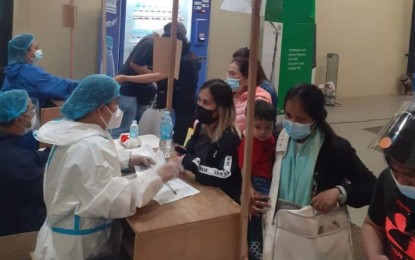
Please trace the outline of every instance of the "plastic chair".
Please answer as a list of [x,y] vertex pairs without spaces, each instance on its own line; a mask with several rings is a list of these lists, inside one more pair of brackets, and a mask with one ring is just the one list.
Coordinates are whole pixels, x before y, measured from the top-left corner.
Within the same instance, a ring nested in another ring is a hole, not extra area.
[[160,122],[163,115],[163,110],[148,108],[143,114],[138,125],[139,125],[139,131],[140,135],[144,135],[151,134],[155,135],[160,138]]

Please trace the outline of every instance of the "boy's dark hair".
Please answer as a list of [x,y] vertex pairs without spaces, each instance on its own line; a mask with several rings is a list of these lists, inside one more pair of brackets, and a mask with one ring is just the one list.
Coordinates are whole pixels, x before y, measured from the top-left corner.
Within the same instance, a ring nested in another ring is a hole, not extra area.
[[268,121],[272,121],[275,125],[276,119],[276,111],[272,104],[264,100],[256,100],[255,103],[255,119],[265,120]]

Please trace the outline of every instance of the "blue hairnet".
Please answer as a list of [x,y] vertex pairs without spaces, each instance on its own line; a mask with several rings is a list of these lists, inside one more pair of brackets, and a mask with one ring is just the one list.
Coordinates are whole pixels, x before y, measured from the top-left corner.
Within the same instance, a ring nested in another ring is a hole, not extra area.
[[0,122],[5,123],[9,122],[15,119],[21,115],[27,110],[28,100],[29,97],[27,92],[24,90],[15,89],[17,90],[12,90],[4,92],[0,92]]
[[65,117],[72,120],[76,120],[81,118],[85,116],[101,105],[103,104],[107,104],[116,97],[119,96],[119,92],[120,86],[113,78],[106,75],[100,74],[94,74],[96,75],[91,75],[83,79],[68,99],[67,99],[62,107],[61,112]]
[[24,33],[16,36],[8,42],[8,64],[10,65],[16,63],[26,63],[26,54],[31,45],[35,39],[33,35],[28,33]]

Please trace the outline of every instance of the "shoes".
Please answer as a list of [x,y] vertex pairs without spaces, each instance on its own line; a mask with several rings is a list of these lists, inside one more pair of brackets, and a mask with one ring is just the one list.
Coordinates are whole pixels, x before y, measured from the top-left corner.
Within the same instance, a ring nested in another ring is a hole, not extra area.
[[399,78],[404,88],[405,94],[405,95],[412,96],[413,94],[412,86],[412,82],[410,78],[407,74],[402,74]]

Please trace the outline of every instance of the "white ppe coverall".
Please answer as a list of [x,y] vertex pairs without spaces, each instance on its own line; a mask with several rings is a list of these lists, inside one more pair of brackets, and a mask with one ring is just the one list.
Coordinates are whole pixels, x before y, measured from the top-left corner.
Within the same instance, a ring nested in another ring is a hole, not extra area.
[[104,257],[110,254],[113,246],[111,242],[116,234],[113,219],[122,218],[135,214],[136,207],[142,207],[150,201],[163,185],[161,178],[154,172],[149,172],[141,177],[130,180],[121,177],[121,164],[128,164],[130,154],[118,155],[110,134],[97,125],[64,120],[57,120],[48,123],[41,127],[35,136],[39,141],[53,145],[46,167],[44,179],[44,198],[47,209],[47,218],[38,235],[35,252],[35,260],[55,259],[64,260],[91,259]]

